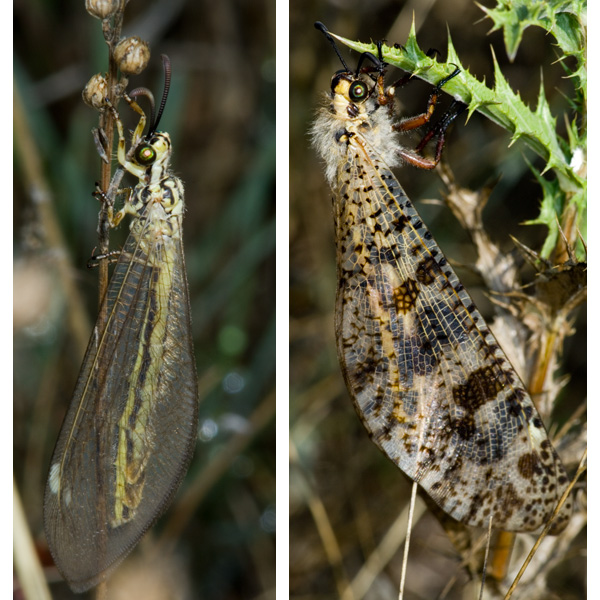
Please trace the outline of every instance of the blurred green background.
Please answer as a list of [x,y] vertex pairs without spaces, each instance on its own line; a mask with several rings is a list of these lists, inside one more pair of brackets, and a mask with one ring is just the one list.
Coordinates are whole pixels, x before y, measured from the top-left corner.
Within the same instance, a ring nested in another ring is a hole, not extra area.
[[[570,84],[556,60],[551,38],[538,28],[528,28],[514,64],[508,62],[501,33],[487,34],[492,25],[472,0],[407,1],[316,0],[290,3],[290,413],[291,462],[290,487],[290,599],[336,598],[368,562],[377,575],[363,598],[397,598],[403,540],[399,537],[389,561],[375,555],[375,549],[394,524],[409,499],[410,486],[397,468],[372,445],[354,410],[342,378],[335,351],[334,312],[336,281],[331,194],[307,133],[335,72],[343,68],[326,38],[312,26],[321,20],[329,30],[346,38],[367,42],[385,39],[389,45],[405,43],[414,13],[418,44],[425,51],[434,47],[445,61],[448,29],[463,64],[478,78],[493,82],[492,46],[508,81],[534,109],[542,76],[552,111],[564,133],[564,115],[570,111],[561,91],[571,94]],[[542,162],[520,142],[509,148],[510,134],[474,113],[468,124],[463,114],[449,133],[444,155],[460,185],[474,189],[496,184],[483,215],[492,239],[508,252],[515,250],[509,234],[538,250],[546,234],[542,227],[520,225],[538,215],[541,192],[523,158],[524,154],[540,170]],[[457,554],[434,516],[427,513],[415,526],[408,567],[407,598],[436,598],[453,577],[459,578],[447,598],[477,597],[477,592],[465,591],[466,577]],[[441,201],[444,186],[438,174],[406,166],[396,171],[401,183],[444,252],[456,264],[468,265],[476,259],[468,236]],[[572,412],[585,398],[585,312],[581,310],[574,337],[567,340],[564,371],[572,376],[564,392],[566,410]],[[397,91],[402,116],[423,112],[431,87],[420,80]],[[489,318],[494,309],[481,290],[481,279],[466,267],[456,271],[484,315]],[[582,561],[572,566],[571,597],[579,597],[583,586]],[[351,69],[355,66],[359,55],[340,45],[340,51]],[[386,80],[391,83],[404,74],[390,69]],[[406,145],[414,147],[420,137],[406,136]],[[451,100],[442,95],[438,115]]]
[[[187,212],[184,221],[184,237],[200,391],[200,430],[194,460],[173,505],[116,573],[109,586],[114,598],[274,598],[275,576],[275,2],[221,2],[170,0],[147,3],[131,0],[125,12],[124,35],[137,35],[150,43],[152,56],[148,70],[130,80],[130,87],[147,86],[160,99],[163,83],[161,52],[170,55],[173,71],[171,92],[160,128],[170,133],[173,144],[173,170],[185,183]],[[84,348],[97,314],[97,272],[85,268],[96,244],[98,204],[91,194],[100,175],[100,163],[90,130],[98,125],[98,114],[83,104],[80,91],[93,74],[106,71],[107,55],[100,22],[87,14],[83,1],[18,0],[14,4],[15,145],[14,234],[14,473],[36,548],[43,561],[54,598],[75,598],[51,565],[42,528],[42,496],[51,453],[78,374]],[[128,221],[110,236],[112,248],[120,248],[128,229]],[[124,104],[119,108],[127,127],[133,128],[137,121]],[[74,291],[67,292],[62,278],[66,272]],[[152,563],[148,557],[158,549],[160,560]],[[82,306],[81,319],[72,318]]]

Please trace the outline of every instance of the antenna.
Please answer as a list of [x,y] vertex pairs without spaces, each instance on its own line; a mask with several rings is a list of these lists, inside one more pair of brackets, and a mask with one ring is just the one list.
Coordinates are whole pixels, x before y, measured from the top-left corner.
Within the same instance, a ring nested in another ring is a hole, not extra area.
[[[324,34],[334,49],[343,66],[348,73],[353,72],[349,69],[340,52],[335,41],[324,24],[318,21],[314,23],[315,28]],[[359,75],[364,60],[368,59],[372,61],[376,68],[380,73],[384,71],[385,63],[377,58],[371,52],[365,52],[360,55],[355,75]],[[381,56],[381,44],[378,42],[378,48]]]
[[171,63],[169,57],[163,53],[161,56],[163,64],[165,80],[163,94],[156,118],[151,127],[148,133],[149,136],[156,132],[162,116],[166,103],[170,87],[171,77]]
[[351,72],[344,60],[334,40],[330,34],[328,30],[324,24],[318,21],[314,23],[315,28],[323,33],[326,37],[334,49],[337,55],[347,72]]

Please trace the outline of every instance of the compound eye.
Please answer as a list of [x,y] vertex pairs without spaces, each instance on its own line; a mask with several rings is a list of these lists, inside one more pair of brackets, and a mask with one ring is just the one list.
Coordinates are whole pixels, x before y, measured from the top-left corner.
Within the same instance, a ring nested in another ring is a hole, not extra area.
[[145,166],[151,165],[156,159],[156,151],[152,146],[148,145],[144,145],[136,149],[135,155],[135,159],[140,165]]
[[367,86],[364,82],[360,81],[355,81],[350,85],[349,92],[349,97],[351,101],[356,102],[361,102],[365,100],[368,94]]

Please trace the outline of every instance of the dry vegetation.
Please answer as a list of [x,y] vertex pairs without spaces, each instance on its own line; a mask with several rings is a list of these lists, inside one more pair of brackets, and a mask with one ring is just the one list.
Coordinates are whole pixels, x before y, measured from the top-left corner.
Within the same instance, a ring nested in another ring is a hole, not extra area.
[[[410,483],[372,444],[354,412],[336,361],[333,322],[335,275],[331,193],[305,133],[333,73],[341,67],[329,45],[313,27],[313,20],[323,21],[332,32],[363,42],[385,38],[389,44],[405,42],[414,10],[420,48],[436,48],[445,60],[448,27],[461,62],[478,78],[493,82],[491,44],[507,81],[534,108],[542,75],[547,98],[561,128],[564,113],[573,118],[565,97],[573,93],[548,38],[541,29],[529,28],[513,64],[507,60],[501,33],[486,35],[491,25],[471,0],[455,2],[413,3],[345,3],[312,2],[291,8],[291,219],[290,230],[291,258],[291,347],[290,598],[312,600],[322,598],[386,599],[398,597],[406,507],[410,496]],[[539,251],[546,235],[545,227],[521,225],[538,214],[541,193],[523,155],[540,170],[544,163],[519,143],[508,149],[509,134],[475,113],[466,125],[462,117],[449,135],[444,176],[403,167],[397,176],[447,256],[459,267],[457,273],[490,323],[494,317],[494,307],[486,294],[493,283],[469,269],[487,252],[492,264],[503,257],[516,268],[512,292],[532,294],[532,289],[520,286],[534,280],[534,271],[515,248],[510,236]],[[536,399],[552,436],[568,470],[572,476],[585,449],[585,310],[560,314],[538,307],[537,311],[521,299],[512,298],[515,317],[504,316],[505,348],[527,379],[540,378],[535,362],[536,350],[544,348],[550,361],[535,387],[543,392]],[[442,524],[424,506],[414,527],[405,598],[478,598],[483,532]],[[583,598],[585,593],[585,484],[581,480],[576,488],[576,513],[568,529],[560,537],[545,542],[513,598]],[[489,237],[474,247],[466,217],[459,223],[441,200],[447,195],[468,215],[465,199],[480,203],[489,196],[483,214],[483,225]],[[544,275],[559,284],[550,295],[565,283],[569,299],[580,294],[585,267],[568,265]],[[421,112],[430,88],[417,81],[398,94],[406,115]],[[508,584],[535,539],[519,534],[515,543]],[[508,583],[496,583],[488,576],[486,598],[502,597]],[[559,340],[549,348],[544,334],[556,324]],[[358,55],[341,48],[350,66]]]

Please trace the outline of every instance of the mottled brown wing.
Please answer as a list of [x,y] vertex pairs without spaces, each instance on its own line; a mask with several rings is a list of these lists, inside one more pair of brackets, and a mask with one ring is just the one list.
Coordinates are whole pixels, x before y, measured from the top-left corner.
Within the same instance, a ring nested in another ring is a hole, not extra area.
[[[348,135],[348,162],[339,169],[339,191],[334,200],[339,280],[336,317],[338,352],[346,383],[362,421],[379,448],[426,491],[444,511],[461,522],[476,526],[487,526],[491,517],[494,528],[512,531],[534,531],[546,523],[569,481],[529,395],[481,316],[390,169],[364,139]],[[568,501],[551,530],[556,534],[566,526],[572,507]]]

